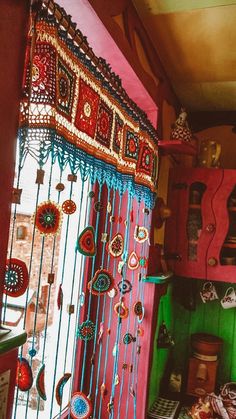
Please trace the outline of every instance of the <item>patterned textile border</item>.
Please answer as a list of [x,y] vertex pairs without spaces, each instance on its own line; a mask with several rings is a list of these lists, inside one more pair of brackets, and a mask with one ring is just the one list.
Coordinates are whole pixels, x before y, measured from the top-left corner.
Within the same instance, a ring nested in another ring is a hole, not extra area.
[[[69,37],[66,31],[62,31],[53,15],[49,15],[44,9],[40,11],[36,24],[36,39],[34,43],[29,37],[23,84],[23,97],[21,105],[19,137],[20,137],[22,158],[28,153],[34,156],[42,168],[49,155],[57,158],[61,166],[69,163],[73,172],[80,171],[82,177],[91,176],[92,181],[98,180],[123,192],[127,191],[140,200],[143,199],[149,207],[153,206],[157,183],[158,163],[157,137],[156,132],[147,119],[143,111],[138,112],[138,107],[133,108],[123,101],[114,91],[103,75],[95,67],[85,54]],[[33,53],[31,44],[35,45]],[[33,57],[31,65],[29,56]]]

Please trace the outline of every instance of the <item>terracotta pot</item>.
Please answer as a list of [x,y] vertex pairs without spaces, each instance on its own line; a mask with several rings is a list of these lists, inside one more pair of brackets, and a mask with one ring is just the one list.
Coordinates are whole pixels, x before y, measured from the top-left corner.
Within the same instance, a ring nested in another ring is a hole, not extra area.
[[203,355],[216,355],[220,352],[222,344],[223,344],[223,340],[216,336],[204,333],[196,333],[191,335],[191,343],[194,350],[196,352]]

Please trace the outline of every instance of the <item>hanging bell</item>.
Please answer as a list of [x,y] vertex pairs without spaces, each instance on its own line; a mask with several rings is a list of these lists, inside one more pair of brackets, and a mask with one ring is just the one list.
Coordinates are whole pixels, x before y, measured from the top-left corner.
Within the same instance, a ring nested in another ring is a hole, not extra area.
[[164,321],[163,321],[159,328],[157,343],[157,347],[160,348],[168,348],[174,345],[174,342],[168,330]]

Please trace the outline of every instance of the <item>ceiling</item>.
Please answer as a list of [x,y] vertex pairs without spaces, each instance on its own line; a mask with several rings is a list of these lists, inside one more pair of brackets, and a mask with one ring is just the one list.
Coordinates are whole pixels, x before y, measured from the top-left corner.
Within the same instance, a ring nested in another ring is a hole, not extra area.
[[134,0],[132,1],[157,52],[175,91],[182,104],[188,109],[194,111],[236,111],[236,1],[225,0]]

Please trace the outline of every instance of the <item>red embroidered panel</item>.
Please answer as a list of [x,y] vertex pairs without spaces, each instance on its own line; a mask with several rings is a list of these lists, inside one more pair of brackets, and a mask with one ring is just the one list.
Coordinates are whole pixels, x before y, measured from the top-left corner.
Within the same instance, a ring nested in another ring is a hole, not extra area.
[[75,121],[75,126],[80,130],[88,135],[93,138],[95,133],[97,118],[98,107],[99,101],[99,95],[86,83],[80,78],[79,85],[79,95],[77,111]]

